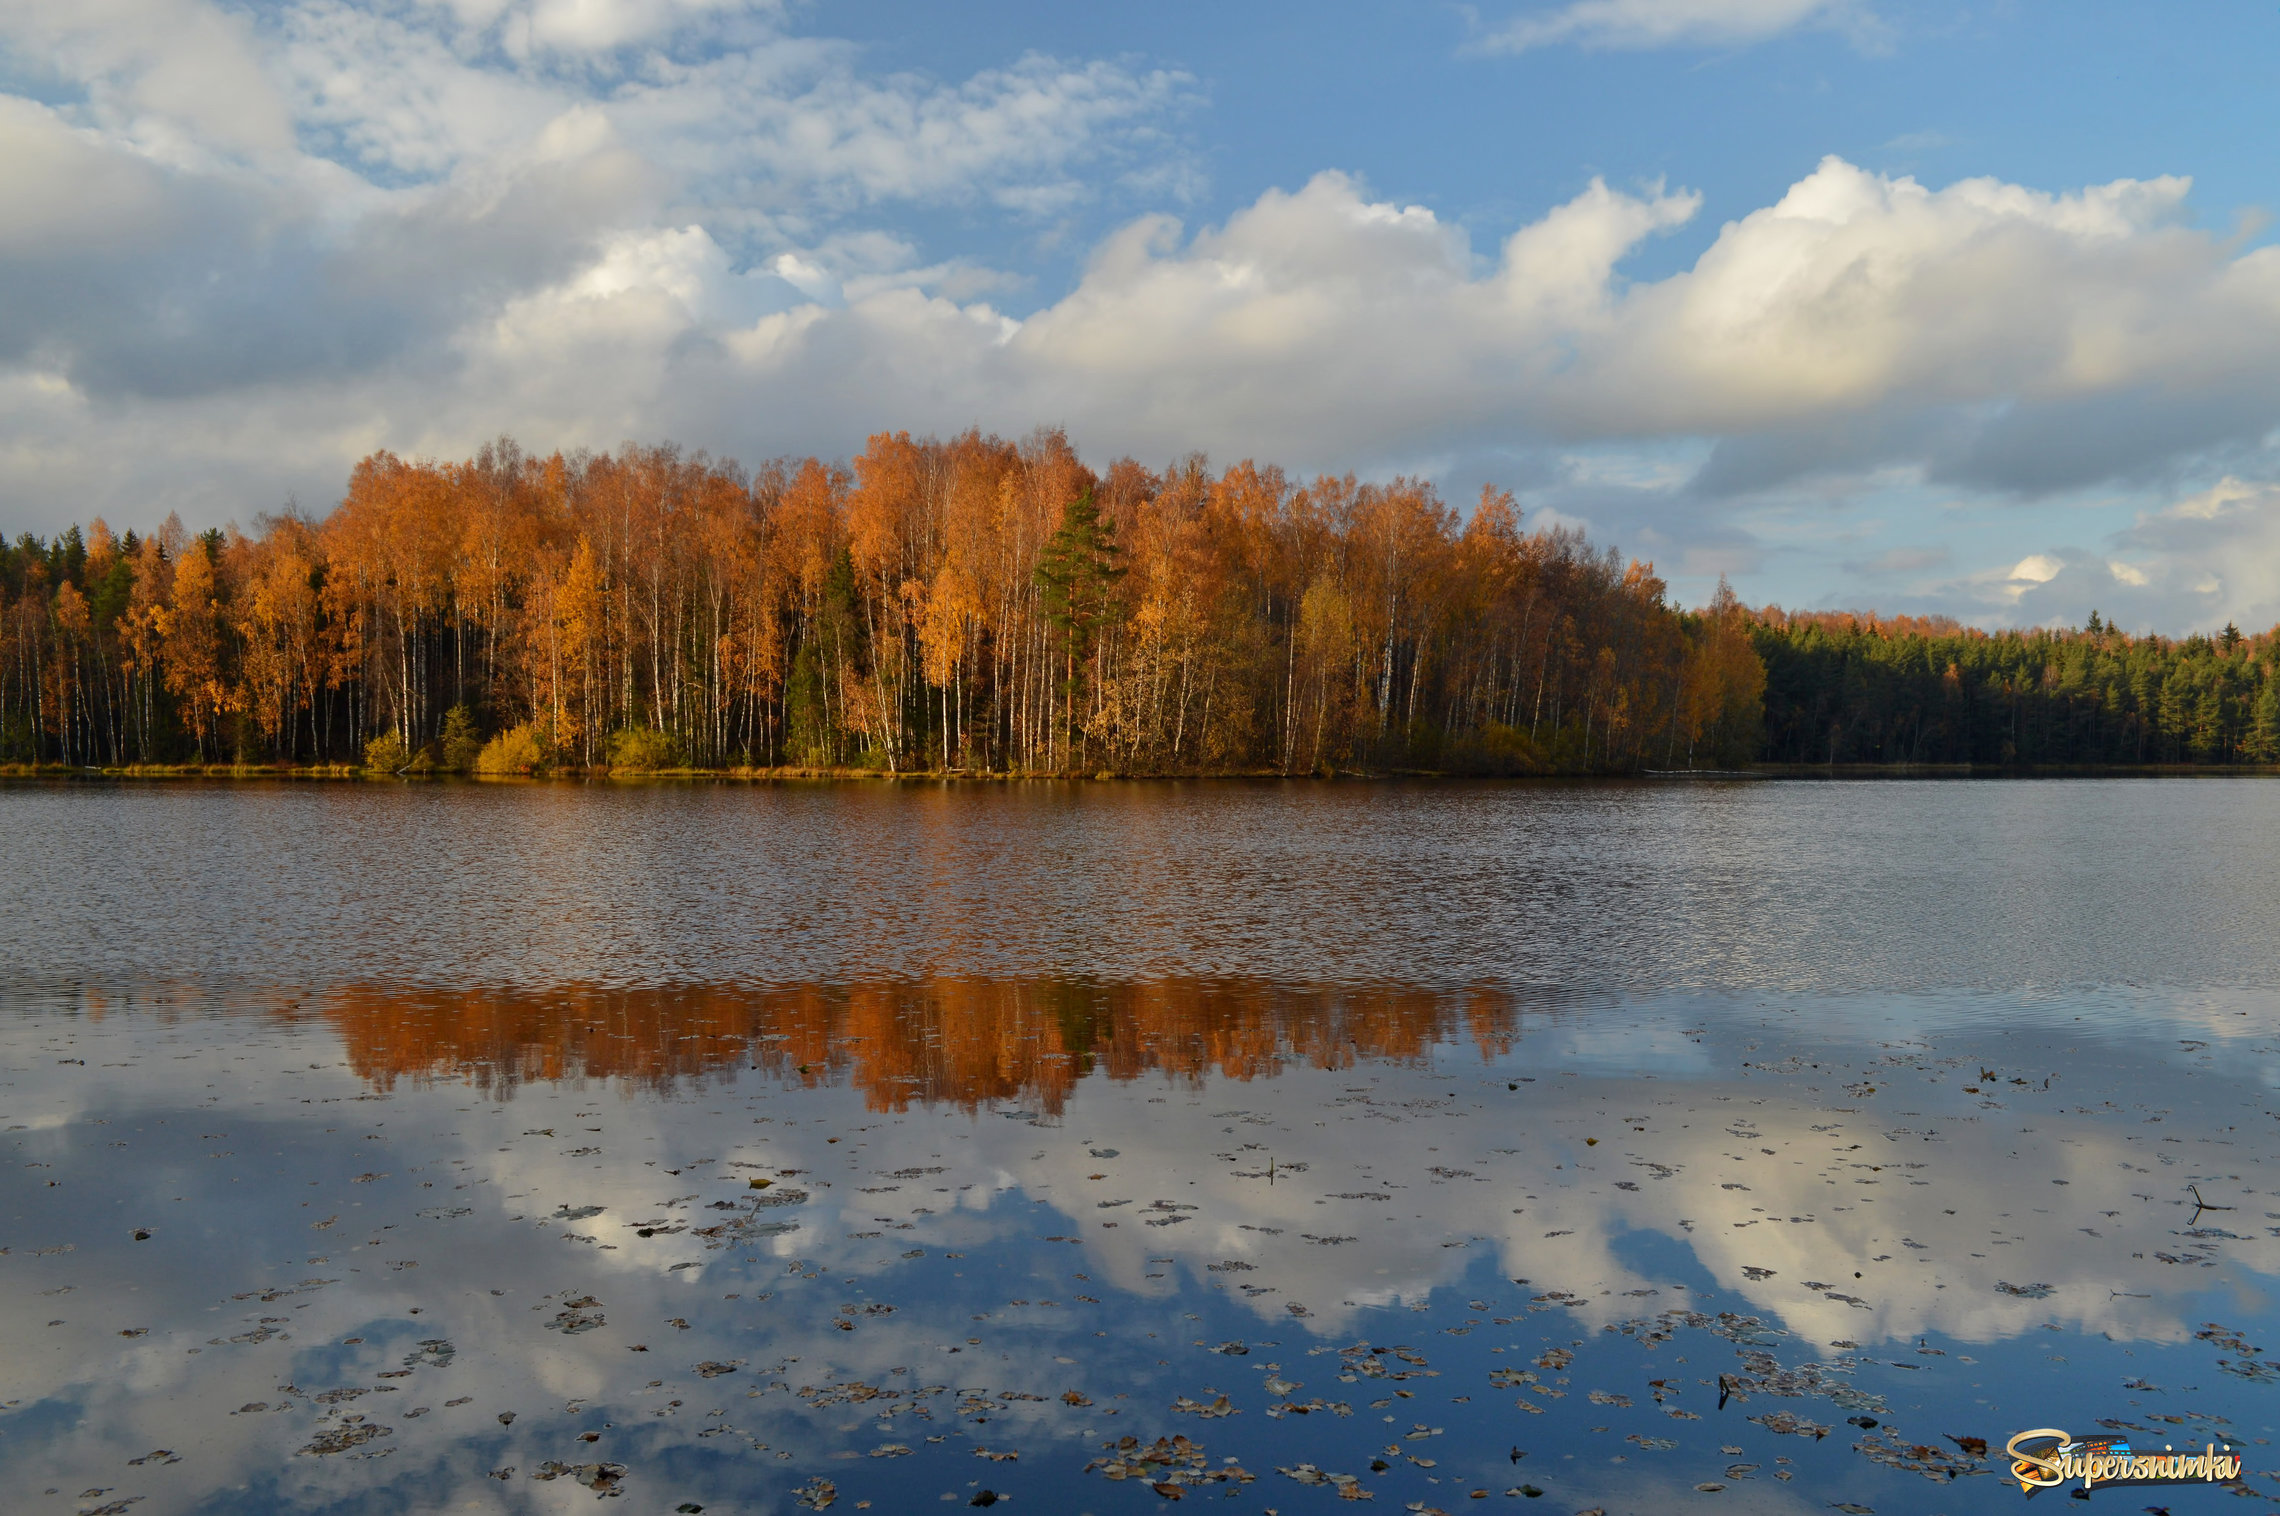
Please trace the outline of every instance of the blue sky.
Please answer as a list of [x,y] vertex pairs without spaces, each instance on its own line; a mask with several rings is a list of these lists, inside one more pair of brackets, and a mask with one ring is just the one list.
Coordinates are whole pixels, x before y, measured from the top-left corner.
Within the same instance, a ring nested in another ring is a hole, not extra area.
[[1088,458],[1261,457],[1297,472],[1427,473],[1460,503],[1488,480],[1512,487],[1535,522],[1567,521],[1656,564],[1690,603],[1726,575],[1750,602],[1945,613],[1984,623],[2078,622],[2094,606],[2127,626],[2172,631],[2280,622],[2280,262],[2271,240],[2280,9],[1860,0],[1507,0],[1500,4],[807,4],[741,0],[0,0],[0,528],[51,531],[70,519],[245,521],[292,498],[321,510],[367,449],[455,456],[504,431],[537,450],[666,438],[738,457],[852,452],[870,430],[1065,427]]
[[2256,145],[2280,127],[2280,98],[2267,85],[2280,49],[2280,8],[2246,5],[1886,4],[1848,8],[1864,25],[1805,24],[1753,38],[1660,47],[1540,46],[1515,55],[1481,48],[1504,22],[1559,13],[1560,5],[1174,3],[1146,6],[995,5],[980,26],[966,7],[874,2],[829,12],[835,29],[860,42],[881,67],[967,76],[1028,48],[1067,57],[1121,58],[1189,73],[1203,108],[1183,123],[1182,141],[1204,170],[1191,215],[1219,221],[1271,186],[1294,187],[1326,167],[1354,172],[1387,198],[1422,203],[1492,239],[1581,191],[1595,174],[1621,186],[1661,179],[1705,194],[1703,217],[1629,266],[1640,277],[1672,272],[1698,256],[1722,221],[1769,204],[1827,154],[1935,184],[1981,174],[2047,189],[2182,172],[2194,175],[2196,210],[2218,223],[2272,202],[2272,166]]

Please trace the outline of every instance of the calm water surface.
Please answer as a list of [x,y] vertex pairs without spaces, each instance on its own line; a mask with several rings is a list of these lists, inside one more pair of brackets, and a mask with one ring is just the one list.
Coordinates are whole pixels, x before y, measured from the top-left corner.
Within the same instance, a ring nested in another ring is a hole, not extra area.
[[2192,1509],[2280,1491],[2279,1121],[2279,784],[2201,781],[1645,787],[17,787],[0,789],[0,1344],[0,1506],[52,1513],[627,1509],[1144,1511],[1180,1499],[1290,1514],[1368,1498],[1402,1510],[1964,1512],[2010,1506],[2000,1444],[2029,1426],[2248,1450],[2242,1487],[2101,1489],[2110,1507]]

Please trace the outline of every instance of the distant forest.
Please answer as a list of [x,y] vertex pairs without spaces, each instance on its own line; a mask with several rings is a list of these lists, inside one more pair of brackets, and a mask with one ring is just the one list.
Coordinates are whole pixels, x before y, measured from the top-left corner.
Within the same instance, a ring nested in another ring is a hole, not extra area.
[[2275,636],[2132,637],[2112,629],[1988,633],[1945,622],[1746,609],[1725,589],[1701,612],[1674,607],[1654,571],[1561,528],[1525,532],[1510,495],[1490,489],[1462,516],[1421,481],[1296,480],[1248,461],[1214,474],[1197,456],[1156,472],[1124,459],[1095,474],[1056,431],[1015,443],[973,432],[945,441],[881,432],[850,464],[778,459],[755,470],[662,446],[531,458],[505,439],[458,463],[369,456],[322,519],[292,512],[228,530],[116,535],[103,523],[0,545],[0,765],[99,768],[287,765],[392,774],[803,770],[1057,774],[1612,773],[1777,763],[2230,764],[2280,762]]
[[1751,615],[1754,642],[1765,668],[1763,760],[1784,763],[1962,764],[1997,766],[2186,764],[2221,765],[2280,763],[2280,636],[2271,630],[2250,638],[2231,625],[2215,636],[2130,636],[2093,615],[2082,629],[1985,632],[1942,619],[1785,612],[1771,607]]

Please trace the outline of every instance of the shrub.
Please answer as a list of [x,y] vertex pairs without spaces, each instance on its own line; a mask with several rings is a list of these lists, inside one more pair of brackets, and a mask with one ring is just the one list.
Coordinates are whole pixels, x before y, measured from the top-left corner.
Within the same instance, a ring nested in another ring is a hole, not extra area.
[[1496,721],[1489,721],[1476,731],[1441,744],[1439,768],[1449,774],[1516,776],[1554,772],[1554,767],[1539,744],[1526,733]]
[[406,768],[410,762],[412,755],[395,732],[389,731],[368,741],[365,747],[365,766],[367,770],[384,774],[395,774]]
[[475,772],[489,775],[530,774],[544,767],[546,762],[545,745],[535,729],[530,723],[523,723],[501,733],[482,747],[474,762]]
[[475,766],[483,746],[470,708],[462,704],[453,707],[446,715],[439,741],[441,758],[440,767],[451,772],[467,772]]
[[608,747],[609,768],[614,772],[635,773],[650,772],[678,767],[680,761],[675,742],[669,734],[645,727],[621,729],[610,737]]

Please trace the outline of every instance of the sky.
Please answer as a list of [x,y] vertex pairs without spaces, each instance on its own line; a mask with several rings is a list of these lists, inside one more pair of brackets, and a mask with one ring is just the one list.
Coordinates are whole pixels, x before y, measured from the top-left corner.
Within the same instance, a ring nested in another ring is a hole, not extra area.
[[503,433],[535,452],[666,440],[738,459],[855,453],[871,432],[1065,429],[1088,461],[1258,458],[1292,472],[1428,476],[1461,508],[1488,482],[1512,490],[1531,524],[1568,523],[1657,566],[1681,603],[1704,602],[1724,575],[1750,604],[1949,615],[1987,626],[2113,622],[2168,633],[2280,624],[2280,248],[2274,227],[2280,7],[1955,0],[1484,0],[1468,4],[848,0],[0,0],[0,531],[49,533],[99,514],[122,530],[178,513],[194,527],[330,507],[364,453],[456,457]]

